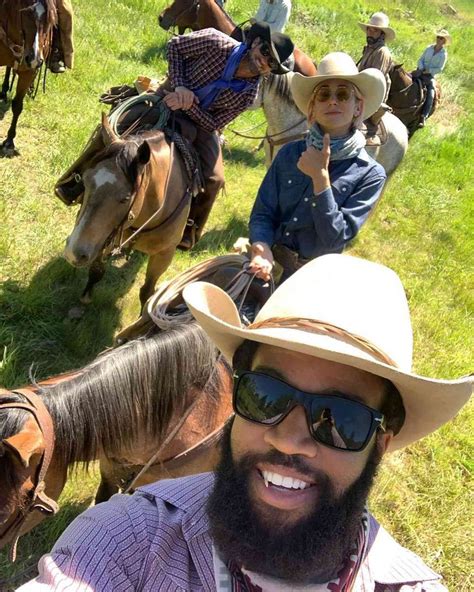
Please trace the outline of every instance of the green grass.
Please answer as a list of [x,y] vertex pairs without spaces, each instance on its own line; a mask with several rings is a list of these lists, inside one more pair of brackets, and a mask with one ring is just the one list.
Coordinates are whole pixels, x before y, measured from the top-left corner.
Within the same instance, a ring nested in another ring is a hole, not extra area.
[[[133,80],[139,73],[157,77],[165,73],[164,51],[167,35],[156,26],[156,13],[167,3],[148,0],[95,1],[75,0],[77,69],[62,76],[47,76],[47,93],[27,102],[16,140],[22,157],[0,160],[0,373],[0,383],[10,388],[28,381],[31,365],[37,379],[85,364],[111,343],[117,331],[135,319],[139,311],[138,290],[144,276],[145,259],[137,253],[130,261],[113,263],[81,320],[70,320],[66,312],[77,303],[87,273],[72,268],[60,257],[65,238],[73,227],[76,210],[67,208],[51,194],[55,179],[76,157],[98,120],[102,109],[96,97],[108,87]],[[443,104],[425,129],[414,134],[405,161],[395,173],[376,212],[361,233],[351,253],[390,265],[399,273],[408,291],[415,336],[415,372],[451,379],[472,371],[473,327],[472,254],[474,250],[473,229],[474,123],[472,71],[474,7],[469,0],[451,0],[458,13],[452,17],[442,13],[443,1],[411,0],[376,3],[368,0],[295,0],[290,35],[318,62],[328,51],[343,50],[359,57],[364,37],[357,24],[376,10],[386,10],[398,35],[392,46],[396,59],[411,69],[437,27],[447,27],[453,38],[447,69],[440,77],[444,93]],[[404,543],[444,575],[449,588],[458,592],[474,590],[472,557],[472,438],[473,408],[471,404],[439,432],[388,459],[372,497],[372,509],[381,522]],[[206,235],[193,253],[178,253],[165,277],[169,278],[202,259],[228,251],[236,237],[245,235],[249,212],[264,172],[263,153],[252,153],[258,142],[240,139],[227,130],[228,147],[225,152],[227,191],[217,201]],[[61,498],[61,512],[20,541],[18,562],[13,566],[0,554],[0,590],[10,590],[33,574],[35,562],[48,549],[73,516],[90,504],[98,478],[95,473],[72,476]],[[261,112],[247,112],[230,127],[260,135],[264,129]],[[240,0],[229,0],[228,9],[238,23],[252,15],[257,7]],[[0,123],[0,137],[4,138],[11,119],[8,112]]]

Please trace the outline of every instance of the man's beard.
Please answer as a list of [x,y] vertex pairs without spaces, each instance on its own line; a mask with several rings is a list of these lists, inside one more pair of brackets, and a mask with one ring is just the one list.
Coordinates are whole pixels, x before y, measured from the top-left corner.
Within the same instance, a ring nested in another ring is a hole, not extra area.
[[366,39],[368,45],[370,46],[374,45],[379,42],[382,38],[383,37],[379,37],[377,38],[371,36],[367,36]]
[[[221,460],[216,470],[216,480],[207,505],[212,539],[221,558],[226,562],[231,560],[239,566],[263,575],[295,583],[324,583],[335,577],[354,546],[361,523],[362,512],[382,455],[375,445],[360,477],[337,499],[330,478],[323,472],[310,469],[302,457],[285,455],[276,450],[263,454],[247,455],[236,462],[232,458],[229,424],[223,439]],[[317,506],[311,509],[306,517],[288,526],[282,522],[282,511],[268,507],[267,515],[262,520],[261,512],[256,511],[249,495],[249,475],[261,461],[294,468],[314,481],[319,490]]]

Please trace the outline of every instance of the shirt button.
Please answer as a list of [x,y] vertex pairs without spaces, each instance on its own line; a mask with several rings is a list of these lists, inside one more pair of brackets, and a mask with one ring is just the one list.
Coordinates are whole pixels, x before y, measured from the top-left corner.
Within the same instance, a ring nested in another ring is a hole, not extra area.
[[309,198],[305,197],[304,200],[306,202],[310,201],[309,200]]
[[343,186],[345,187],[342,187],[342,192],[346,192],[347,191],[347,187]]
[[312,204],[312,207],[316,207],[316,203],[314,201]]
[[292,182],[291,178],[289,181],[288,179],[288,184],[291,184]]
[[297,222],[298,220],[297,216],[296,218],[295,216],[293,219],[294,222]]
[[290,236],[290,233],[289,232],[285,232],[285,236]]

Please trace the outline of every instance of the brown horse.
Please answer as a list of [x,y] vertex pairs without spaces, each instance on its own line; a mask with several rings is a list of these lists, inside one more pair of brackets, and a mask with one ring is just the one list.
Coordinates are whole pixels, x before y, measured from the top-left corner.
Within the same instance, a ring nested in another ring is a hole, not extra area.
[[96,459],[100,460],[101,483],[96,496],[97,503],[106,500],[132,479],[139,469],[156,453],[156,461],[133,486],[143,485],[164,477],[174,477],[211,470],[218,459],[218,438],[221,428],[231,412],[231,382],[229,369],[201,328],[193,322],[176,324],[164,332],[154,332],[105,353],[82,370],[31,386],[19,391],[5,391],[0,397],[0,547],[15,541],[19,535],[27,532],[58,509],[56,502],[66,482],[68,468],[78,462],[86,465]]
[[[394,65],[390,72],[391,86],[389,96],[387,102],[393,110],[393,113],[406,125],[410,138],[418,127],[421,116],[422,110],[426,97],[426,90],[423,83],[422,77],[413,79],[410,73],[406,72],[401,65]],[[436,93],[431,115],[435,110],[440,98],[441,90],[438,82],[436,82]]]
[[[239,41],[243,41],[243,35],[242,28],[236,25],[223,8],[214,0],[173,0],[172,4],[160,13],[158,17],[158,23],[165,31],[177,26],[180,35],[188,28],[194,30],[198,30],[210,27],[214,28],[230,36]],[[315,75],[317,72],[316,66],[309,56],[296,47],[293,54],[294,58],[294,71],[307,76]]]
[[5,155],[15,155],[15,140],[17,123],[23,108],[24,98],[31,86],[39,69],[48,56],[51,45],[53,28],[57,21],[56,5],[54,0],[0,0],[0,66],[7,66],[0,96],[0,100],[6,101],[10,82],[10,75],[12,70],[17,73],[18,79],[15,96],[12,101],[13,118],[5,140],[1,147],[1,152]]
[[142,306],[153,292],[157,279],[167,268],[181,239],[188,216],[191,198],[191,181],[180,153],[161,131],[150,131],[122,139],[114,133],[104,114],[100,133],[104,148],[96,152],[90,160],[82,165],[81,172],[85,190],[81,206],[73,231],[67,240],[64,255],[68,262],[77,267],[90,266],[88,283],[82,295],[82,302],[90,302],[93,287],[104,275],[105,269],[104,258],[116,247],[120,248],[127,246],[149,255],[145,282],[140,291]]

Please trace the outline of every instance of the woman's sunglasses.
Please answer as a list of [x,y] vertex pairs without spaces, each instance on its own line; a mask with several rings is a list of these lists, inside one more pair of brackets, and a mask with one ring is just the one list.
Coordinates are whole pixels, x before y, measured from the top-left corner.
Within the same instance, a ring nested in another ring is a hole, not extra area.
[[362,451],[367,445],[376,429],[383,428],[384,417],[382,413],[341,394],[328,395],[310,394],[297,389],[280,379],[258,372],[245,371],[234,375],[233,406],[235,413],[244,419],[261,425],[274,426],[281,422],[297,405],[301,405],[305,410],[309,431],[314,440],[329,447],[349,451]]
[[262,55],[262,56],[266,58],[267,63],[271,70],[275,70],[279,65],[279,62],[274,58],[270,47],[266,42],[262,42],[259,47],[259,50]]
[[347,102],[353,96],[354,92],[351,88],[344,86],[337,87],[334,93],[332,92],[330,88],[326,86],[323,86],[316,89],[314,93],[314,97],[316,101],[321,102],[327,102],[332,96],[339,102]]

